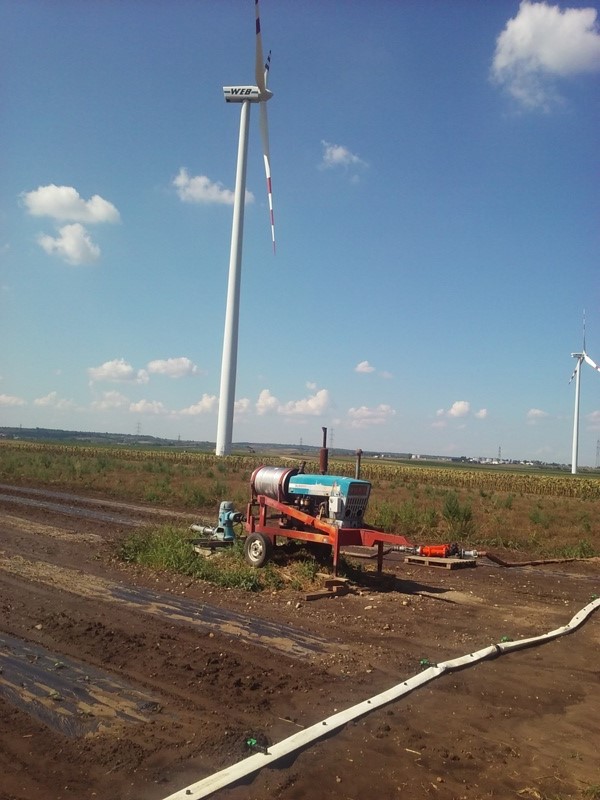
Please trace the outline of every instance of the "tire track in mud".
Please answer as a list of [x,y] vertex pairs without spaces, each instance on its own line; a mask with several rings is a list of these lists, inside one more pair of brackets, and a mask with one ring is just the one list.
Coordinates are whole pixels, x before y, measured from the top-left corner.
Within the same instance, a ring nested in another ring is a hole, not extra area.
[[[0,499],[6,499],[9,503],[28,505],[37,505],[24,502],[27,498],[47,498],[72,504],[68,507],[58,504],[54,506],[58,513],[68,514],[68,509],[75,505],[86,509],[90,512],[90,507],[118,509],[124,512],[147,514],[151,517],[160,517],[179,518],[185,520],[192,520],[197,516],[189,512],[184,512],[162,508],[151,507],[114,500],[108,500],[72,493],[29,487],[22,487],[0,483],[0,492],[9,492],[5,495],[0,495]],[[38,501],[42,507],[46,507],[48,503],[43,499]],[[131,518],[127,518],[130,524],[135,524]]]
[[69,737],[79,737],[94,732],[106,732],[114,726],[147,722],[152,714],[162,710],[160,703],[148,694],[137,690],[119,679],[93,667],[63,656],[54,654],[35,644],[0,633],[0,694],[9,704],[22,710],[48,726]]
[[40,500],[28,497],[0,493],[0,502],[14,505],[31,507],[40,509],[61,515],[81,518],[121,525],[140,527],[145,523],[120,514],[113,513],[109,513],[86,507],[68,506],[62,503],[56,503],[45,500]]
[[27,534],[43,536],[62,541],[79,541],[95,545],[105,541],[104,537],[97,534],[89,533],[83,533],[67,530],[46,524],[24,519],[19,517],[3,514],[1,519],[8,524],[10,528]]
[[285,624],[264,620],[204,603],[198,603],[186,598],[157,592],[150,589],[124,586],[96,576],[38,561],[31,561],[19,556],[8,557],[0,553],[0,570],[27,580],[38,582],[79,596],[104,602],[123,605],[142,613],[151,614],[167,621],[191,626],[215,629],[229,637],[245,641],[253,645],[277,651],[294,658],[304,660],[320,655],[342,650],[344,646]]

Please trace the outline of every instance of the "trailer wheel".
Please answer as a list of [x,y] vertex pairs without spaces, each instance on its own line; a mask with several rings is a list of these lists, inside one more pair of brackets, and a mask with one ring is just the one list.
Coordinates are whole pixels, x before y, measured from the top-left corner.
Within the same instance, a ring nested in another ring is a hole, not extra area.
[[264,565],[269,558],[272,546],[271,541],[266,537],[259,533],[254,533],[247,536],[244,548],[244,556],[247,563],[254,567],[260,567]]

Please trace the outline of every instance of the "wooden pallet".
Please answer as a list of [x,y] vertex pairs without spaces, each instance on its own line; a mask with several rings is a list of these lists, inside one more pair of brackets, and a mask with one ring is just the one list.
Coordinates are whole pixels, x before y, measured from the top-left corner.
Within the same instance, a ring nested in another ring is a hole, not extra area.
[[445,568],[449,570],[476,566],[476,559],[449,558],[409,555],[404,558],[405,563]]

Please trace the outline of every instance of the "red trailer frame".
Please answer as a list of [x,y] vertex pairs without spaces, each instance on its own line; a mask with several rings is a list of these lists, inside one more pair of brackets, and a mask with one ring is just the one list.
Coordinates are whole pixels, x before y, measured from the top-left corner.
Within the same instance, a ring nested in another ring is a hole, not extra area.
[[[345,528],[306,513],[293,506],[271,498],[265,495],[258,495],[248,503],[245,526],[248,535],[260,534],[269,542],[270,546],[274,546],[278,537],[319,543],[331,546],[333,554],[333,574],[337,576],[337,569],[339,561],[340,548],[348,546],[377,546],[377,571],[381,573],[383,564],[383,548],[385,544],[411,546],[410,542],[402,535],[392,534],[373,528]],[[275,516],[269,517],[269,510],[276,512]],[[278,518],[280,524],[274,524]],[[290,521],[285,524],[284,519]]]

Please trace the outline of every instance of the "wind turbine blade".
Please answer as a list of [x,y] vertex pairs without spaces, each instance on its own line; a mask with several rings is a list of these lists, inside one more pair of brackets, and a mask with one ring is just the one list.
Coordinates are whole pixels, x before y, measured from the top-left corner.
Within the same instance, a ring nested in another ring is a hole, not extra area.
[[600,366],[597,365],[586,353],[583,354],[584,359],[588,365],[589,365],[597,371],[600,372]]
[[266,92],[266,85],[265,74],[266,70],[263,57],[262,39],[260,23],[259,0],[255,0],[256,30],[256,56],[255,73],[256,83],[262,95]]
[[580,361],[578,360],[575,368],[573,372],[569,381],[569,385],[572,382],[576,375],[580,365]]
[[274,221],[273,204],[272,187],[270,163],[269,144],[268,124],[266,106],[266,102],[260,102],[260,125],[263,150],[263,156],[265,169],[269,207],[271,231],[272,236],[273,248],[275,254],[275,238]]
[[265,90],[268,86],[268,80],[270,67],[271,55],[271,51],[269,51],[266,62],[265,61],[264,68],[264,76]]

